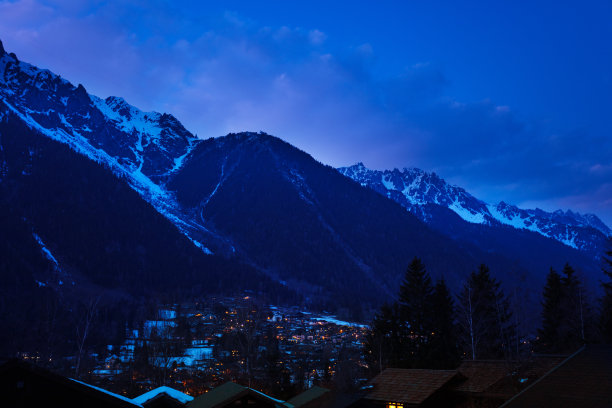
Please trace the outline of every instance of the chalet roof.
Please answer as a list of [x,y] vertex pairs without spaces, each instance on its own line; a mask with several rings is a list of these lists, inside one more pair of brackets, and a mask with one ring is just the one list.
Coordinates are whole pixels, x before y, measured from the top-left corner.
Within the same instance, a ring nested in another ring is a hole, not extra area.
[[33,406],[42,405],[49,406],[80,407],[84,406],[95,407],[112,407],[127,408],[142,407],[127,398],[79,381],[71,379],[21,360],[13,359],[0,366],[0,393],[9,400],[14,399],[19,400],[25,406]]
[[246,392],[246,387],[244,387],[232,382],[227,382],[197,397],[187,405],[191,408],[211,408],[231,399],[236,398],[242,395]]
[[543,408],[572,406],[571,407],[591,408],[612,407],[612,346],[585,346],[517,395],[504,404],[503,408],[532,407],[530,406]]
[[128,403],[132,406],[141,406],[139,403],[135,402],[128,398],[119,394],[114,393],[93,385],[75,379],[69,378],[69,380],[82,386],[93,392],[99,392],[108,396]]
[[173,399],[183,404],[193,400],[193,397],[170,387],[165,386],[161,386],[145,393],[137,397],[132,399],[132,402],[139,404],[144,404],[147,402],[164,394]]
[[458,375],[456,370],[403,369],[388,368],[372,380],[373,390],[366,395],[365,399],[373,400],[398,402],[406,404],[420,404]]
[[255,398],[261,400],[263,400],[272,404],[281,406],[283,401],[273,398],[259,391],[231,382],[227,382],[199,396],[186,405],[190,408],[213,408],[240,398],[249,394]]
[[285,402],[286,407],[295,408],[302,407],[313,401],[314,401],[324,396],[331,391],[328,389],[317,386],[315,386],[301,393]]
[[467,360],[462,363],[458,370],[465,380],[452,386],[453,391],[469,394],[482,394],[497,395],[501,397],[508,398],[512,396],[532,382],[546,373],[551,369],[562,362],[568,356],[538,356],[526,361],[482,360]]
[[570,355],[544,355],[535,355],[524,368],[521,374],[527,377],[535,377],[539,378],[546,374],[551,370],[566,360]]
[[482,393],[498,382],[510,375],[512,370],[508,362],[501,360],[494,360],[484,361],[472,360],[470,361],[464,361],[458,369],[461,374],[466,377],[465,381],[453,386],[453,390],[472,393]]

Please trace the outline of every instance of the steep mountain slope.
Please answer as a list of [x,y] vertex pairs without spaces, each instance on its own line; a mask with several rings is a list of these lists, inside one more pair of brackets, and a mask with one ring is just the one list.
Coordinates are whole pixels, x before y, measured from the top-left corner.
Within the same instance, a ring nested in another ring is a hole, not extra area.
[[169,219],[187,236],[206,253],[212,252],[200,242],[209,242],[213,250],[226,251],[227,246],[222,237],[218,237],[203,225],[193,224],[183,218],[179,208],[175,208],[173,196],[164,189],[164,182],[168,175],[180,168],[182,161],[199,141],[190,133],[171,115],[153,112],[145,113],[130,105],[119,97],[110,97],[103,100],[87,93],[82,85],[76,86],[49,71],[40,69],[21,61],[13,54],[6,54],[0,44],[0,97],[7,112],[12,112],[31,127],[48,137],[68,145],[74,150],[107,167],[122,177],[144,198]]
[[245,253],[271,276],[315,296],[326,298],[333,296],[336,302],[362,304],[394,295],[405,266],[412,256],[421,256],[435,274],[447,274],[449,279],[456,282],[478,262],[476,257],[466,253],[450,240],[432,231],[397,204],[361,187],[337,173],[333,168],[320,164],[307,154],[276,138],[265,134],[241,133],[204,141],[197,146],[181,169],[170,177],[167,187],[174,191],[180,205],[201,222],[213,225],[219,233],[229,236],[239,253]]
[[[173,300],[213,293],[230,293],[241,290],[250,289],[276,294],[278,299],[296,299],[296,294],[269,279],[248,265],[213,255],[207,255],[195,246],[169,221],[144,200],[126,182],[105,168],[35,130],[0,102],[0,259],[0,314],[3,326],[0,336],[0,353],[27,349],[32,344],[40,345],[43,330],[54,330],[56,338],[69,344],[73,339],[76,304],[100,297],[105,311],[139,299]],[[119,333],[126,329],[117,321]]]
[[525,210],[503,202],[493,205],[487,204],[473,196],[460,187],[450,185],[434,173],[428,173],[418,169],[391,170],[379,171],[367,169],[361,162],[353,166],[337,169],[344,175],[394,200],[422,219],[431,222],[432,214],[427,211],[427,203],[450,209],[468,223],[479,224],[494,227],[505,225],[521,230],[528,230],[556,240],[570,247],[595,255],[601,253],[606,237],[612,234],[612,230],[593,214],[582,215],[568,210],[564,212],[560,210],[550,213],[539,209]]
[[238,274],[244,267],[215,256],[207,256],[181,235],[174,225],[157,212],[123,181],[106,169],[75,153],[65,146],[43,136],[23,123],[18,116],[8,112],[0,121],[0,159],[3,171],[0,183],[1,201],[7,213],[19,218],[30,230],[30,234],[47,260],[50,268],[60,274],[56,281],[43,282],[50,285],[58,285],[57,281],[62,280],[68,285],[73,280],[80,280],[103,286],[129,288],[129,292],[143,295],[161,289],[168,292],[194,286],[195,291],[212,291],[230,279],[222,279],[227,272]]

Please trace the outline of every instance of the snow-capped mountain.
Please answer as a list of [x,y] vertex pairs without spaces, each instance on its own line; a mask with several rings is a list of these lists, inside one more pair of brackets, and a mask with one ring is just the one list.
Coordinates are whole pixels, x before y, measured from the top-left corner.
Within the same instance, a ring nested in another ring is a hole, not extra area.
[[612,230],[593,214],[579,214],[569,210],[564,212],[560,210],[551,213],[538,209],[522,209],[506,203],[488,204],[476,198],[460,187],[451,185],[434,173],[430,173],[414,168],[401,170],[397,169],[381,171],[368,169],[361,163],[352,166],[339,168],[340,173],[375,191],[396,201],[426,222],[432,217],[427,205],[437,205],[450,209],[467,222],[492,226],[501,224],[538,233],[546,237],[552,238],[570,247],[586,251],[592,251],[597,249],[599,241],[612,234]]
[[[18,60],[15,55],[5,53],[0,42],[0,282],[0,297],[13,307],[9,313],[5,307],[0,314],[22,314],[33,302],[42,308],[49,299],[60,300],[69,307],[71,301],[105,293],[108,302],[173,293],[184,295],[241,291],[260,285],[275,293],[295,298],[296,292],[267,277],[242,258],[227,258],[210,251],[198,242],[205,242],[222,249],[226,241],[191,219],[177,204],[174,194],[165,187],[166,180],[181,169],[183,160],[201,141],[192,136],[172,115],[142,112],[119,98],[100,99],[54,74]],[[33,312],[27,320],[31,322],[39,313]]]
[[164,176],[180,167],[182,158],[188,153],[197,139],[191,134],[171,115],[154,112],[145,113],[130,105],[120,97],[110,97],[103,99],[88,94],[82,85],[75,86],[47,70],[42,70],[20,61],[15,56],[4,53],[0,58],[0,95],[4,103],[12,110],[26,118],[33,125],[55,133],[57,138],[76,147],[81,146],[89,150],[90,146],[99,151],[103,150],[106,155],[98,153],[97,159],[108,163],[112,167],[119,167],[143,183],[150,184],[146,179],[161,180]]
[[6,53],[0,42],[0,105],[0,120],[4,111],[16,114],[32,128],[59,142],[67,144],[74,150],[111,169],[116,174],[126,178],[132,187],[136,190],[161,213],[171,220],[187,236],[206,253],[212,252],[202,242],[212,240],[220,251],[227,251],[227,243],[203,225],[185,216],[177,206],[172,193],[165,188],[166,180],[181,167],[184,160],[200,141],[192,134],[172,115],[153,112],[143,112],[127,103],[124,99],[112,96],[104,99],[88,94],[82,85],[75,86],[59,76],[45,69],[41,69],[19,60],[15,55]]

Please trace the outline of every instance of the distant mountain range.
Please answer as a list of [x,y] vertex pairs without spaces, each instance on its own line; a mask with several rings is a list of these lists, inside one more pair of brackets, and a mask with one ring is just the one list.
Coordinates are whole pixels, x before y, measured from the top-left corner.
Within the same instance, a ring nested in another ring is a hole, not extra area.
[[362,162],[352,166],[339,168],[339,172],[397,202],[426,222],[433,216],[426,206],[430,204],[450,209],[467,222],[491,226],[507,225],[519,229],[532,231],[556,240],[568,246],[597,255],[601,251],[604,240],[612,234],[612,230],[607,226],[594,214],[579,214],[569,210],[564,212],[560,210],[550,213],[539,209],[527,210],[502,202],[492,205],[479,200],[460,187],[450,185],[434,173],[428,173],[416,168],[399,170],[398,169],[381,171],[367,169]]
[[177,296],[250,289],[274,298],[276,302],[300,302],[357,317],[366,316],[371,308],[394,296],[410,258],[420,256],[435,277],[444,277],[453,288],[459,288],[468,273],[483,262],[509,287],[525,287],[538,294],[548,268],[570,262],[595,284],[600,273],[597,257],[610,230],[595,216],[521,209],[504,204],[488,205],[434,175],[417,170],[374,172],[360,164],[338,170],[320,163],[306,153],[271,135],[248,132],[203,140],[195,137],[172,115],[140,111],[119,97],[100,98],[48,71],[34,67],[5,52],[0,43],[0,211],[9,226],[0,237],[2,279],[18,282],[18,290],[64,290],[67,281],[73,287],[103,288],[132,296],[172,292]]

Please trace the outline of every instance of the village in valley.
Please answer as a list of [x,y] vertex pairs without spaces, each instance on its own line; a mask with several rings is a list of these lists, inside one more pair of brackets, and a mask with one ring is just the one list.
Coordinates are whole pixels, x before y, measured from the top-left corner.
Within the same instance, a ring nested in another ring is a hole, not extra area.
[[137,327],[127,327],[125,340],[120,344],[110,345],[101,353],[94,353],[85,359],[88,369],[84,376],[90,382],[122,394],[138,394],[159,385],[170,385],[194,396],[227,381],[235,381],[279,395],[289,395],[317,384],[336,384],[345,389],[351,389],[365,381],[365,363],[363,359],[363,343],[368,329],[367,325],[339,320],[328,314],[319,314],[301,311],[296,307],[287,308],[260,304],[250,296],[210,298],[198,303],[166,305],[158,310],[154,318],[144,321]]
[[[607,382],[611,349],[605,346],[584,346],[573,354],[539,354],[516,360],[464,360],[457,369],[427,369],[387,368],[378,372],[367,360],[367,344],[373,333],[368,325],[340,320],[330,314],[307,312],[296,307],[282,307],[259,302],[251,294],[235,297],[211,297],[199,302],[166,304],[156,309],[152,316],[133,327],[126,327],[126,335],[120,344],[107,345],[102,352],[90,353],[70,362],[81,366],[79,380],[42,369],[40,356],[26,353],[0,366],[0,377],[12,385],[17,377],[28,386],[13,390],[15,396],[24,398],[30,388],[47,389],[54,401],[65,400],[68,405],[85,401],[90,406],[142,407],[146,408],[171,407],[212,408],[247,406],[271,408],[390,408],[447,406],[464,408],[479,407],[524,407],[541,398],[547,387],[567,386],[567,393],[559,396],[561,400],[569,393],[589,402],[587,395],[581,391],[585,384]],[[27,401],[45,401],[45,393],[30,394]]]

